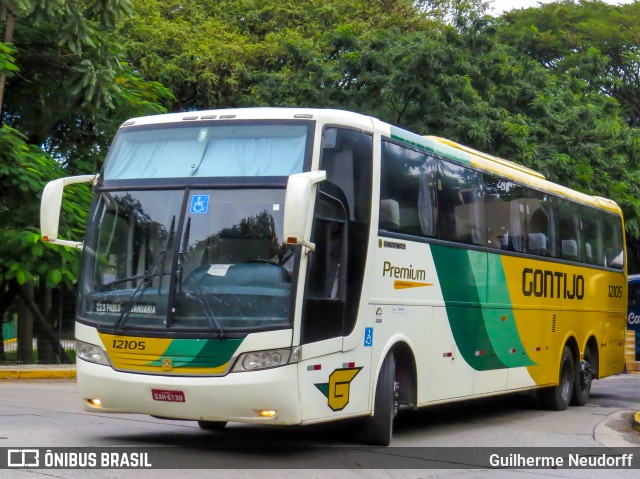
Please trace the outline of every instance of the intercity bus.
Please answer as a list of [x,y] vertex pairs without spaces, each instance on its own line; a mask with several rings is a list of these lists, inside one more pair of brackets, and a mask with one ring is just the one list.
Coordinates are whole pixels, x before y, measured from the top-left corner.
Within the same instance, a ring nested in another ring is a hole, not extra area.
[[[536,389],[542,406],[556,410],[587,403],[592,381],[623,371],[627,296],[627,279],[622,214],[613,201],[580,193],[549,181],[533,170],[438,137],[418,135],[367,116],[338,110],[270,108],[247,108],[170,114],[131,119],[120,126],[100,174],[55,180],[47,185],[42,198],[41,225],[44,241],[83,249],[76,328],[78,386],[85,410],[100,413],[140,413],[165,418],[195,420],[204,429],[222,429],[229,421],[261,424],[300,425],[361,417],[367,442],[388,445],[399,405],[420,406]],[[59,213],[65,184],[91,183],[95,191],[83,244],[58,238]]]

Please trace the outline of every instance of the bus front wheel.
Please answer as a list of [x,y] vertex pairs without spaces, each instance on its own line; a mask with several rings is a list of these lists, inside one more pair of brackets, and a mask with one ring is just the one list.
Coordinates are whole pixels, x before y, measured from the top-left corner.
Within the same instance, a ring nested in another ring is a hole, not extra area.
[[545,388],[538,391],[538,396],[542,406],[546,409],[561,411],[567,408],[573,396],[575,380],[575,370],[573,356],[569,347],[565,346],[561,358],[559,372],[559,381],[558,385],[550,388]]
[[396,382],[395,359],[393,353],[389,353],[386,357],[381,368],[375,392],[374,415],[368,419],[366,426],[366,442],[372,445],[386,446],[390,444],[392,435],[393,426],[393,422],[398,409],[398,386]]
[[225,429],[227,422],[223,421],[213,421],[197,420],[198,424],[201,429],[209,431],[221,431]]

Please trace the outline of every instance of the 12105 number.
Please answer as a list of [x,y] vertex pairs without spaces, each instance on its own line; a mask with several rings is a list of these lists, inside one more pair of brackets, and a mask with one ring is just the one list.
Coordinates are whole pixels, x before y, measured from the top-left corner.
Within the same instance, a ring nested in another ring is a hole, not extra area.
[[113,349],[120,349],[137,350],[141,351],[145,349],[146,342],[144,341],[126,340],[122,340],[114,339],[112,345]]

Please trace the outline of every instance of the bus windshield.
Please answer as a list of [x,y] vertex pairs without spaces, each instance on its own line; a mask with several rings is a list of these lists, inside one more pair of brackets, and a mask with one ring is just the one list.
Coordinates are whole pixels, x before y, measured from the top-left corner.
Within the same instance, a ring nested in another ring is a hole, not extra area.
[[186,125],[128,127],[120,130],[107,157],[103,176],[105,180],[114,180],[148,178],[225,177],[270,176],[286,176],[302,172],[308,131],[308,125],[261,123],[248,124]]
[[117,330],[136,329],[169,329],[176,331],[242,332],[290,327],[293,251],[282,240],[284,189],[230,189],[228,190],[118,191],[102,192],[90,223],[85,250],[79,317],[86,322]]

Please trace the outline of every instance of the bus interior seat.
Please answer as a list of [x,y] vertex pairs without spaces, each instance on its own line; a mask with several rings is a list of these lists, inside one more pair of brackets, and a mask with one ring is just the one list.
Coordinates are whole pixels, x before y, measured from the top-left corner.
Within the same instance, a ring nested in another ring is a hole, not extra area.
[[412,206],[404,207],[404,206],[399,208],[400,218],[400,223],[399,228],[400,232],[408,234],[416,234],[420,235],[422,231],[419,214],[417,206]]
[[547,239],[545,233],[532,233],[528,235],[528,251],[533,254],[540,255],[545,255],[547,252]]
[[592,247],[590,243],[586,242],[585,245],[585,252],[586,258],[585,258],[588,263],[593,263],[593,260]]
[[564,259],[574,260],[574,261],[578,259],[578,247],[576,239],[569,239],[567,240],[562,240],[561,245],[562,251],[562,255]]
[[398,231],[400,227],[400,208],[398,202],[392,199],[383,199],[380,203],[380,217],[379,228],[391,231]]

